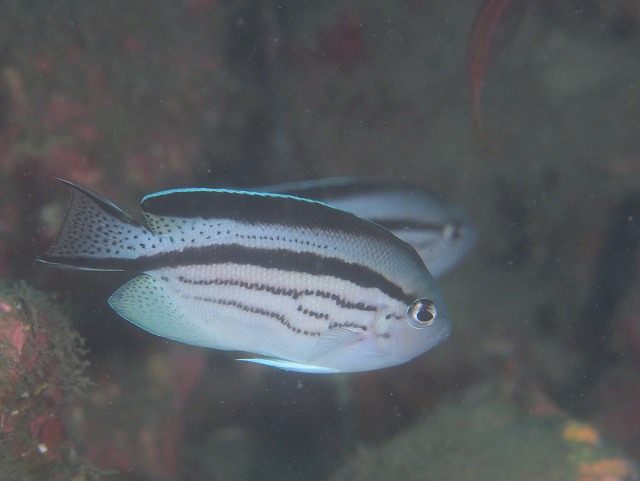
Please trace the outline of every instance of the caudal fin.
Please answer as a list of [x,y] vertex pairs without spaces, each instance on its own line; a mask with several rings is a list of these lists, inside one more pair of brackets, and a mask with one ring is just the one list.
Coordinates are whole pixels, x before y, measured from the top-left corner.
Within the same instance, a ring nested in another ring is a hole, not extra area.
[[58,179],[71,189],[71,199],[60,231],[52,246],[44,256],[36,261],[63,268],[94,270],[125,270],[131,267],[132,261],[144,255],[146,248],[154,243],[153,234],[110,201],[84,187],[79,186],[65,180]]

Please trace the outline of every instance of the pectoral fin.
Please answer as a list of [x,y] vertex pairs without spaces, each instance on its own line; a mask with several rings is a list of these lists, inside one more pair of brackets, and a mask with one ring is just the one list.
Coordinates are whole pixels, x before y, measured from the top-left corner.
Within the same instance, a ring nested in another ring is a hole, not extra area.
[[346,328],[331,328],[320,335],[309,357],[309,361],[313,361],[321,358],[333,350],[345,347],[350,344],[361,340],[364,338],[364,334],[360,332],[356,332]]
[[139,327],[159,336],[194,345],[209,345],[207,335],[203,330],[201,325],[194,323],[184,315],[179,306],[177,306],[161,282],[145,274],[132,279],[116,291],[109,299],[110,306],[121,316]]

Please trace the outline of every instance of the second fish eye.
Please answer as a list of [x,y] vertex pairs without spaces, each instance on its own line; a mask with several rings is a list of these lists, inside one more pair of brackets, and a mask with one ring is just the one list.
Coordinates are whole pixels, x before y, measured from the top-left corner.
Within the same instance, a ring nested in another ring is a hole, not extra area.
[[453,243],[457,242],[461,239],[462,235],[462,225],[456,222],[452,222],[454,223],[449,223],[444,226],[442,233],[444,240],[449,243]]

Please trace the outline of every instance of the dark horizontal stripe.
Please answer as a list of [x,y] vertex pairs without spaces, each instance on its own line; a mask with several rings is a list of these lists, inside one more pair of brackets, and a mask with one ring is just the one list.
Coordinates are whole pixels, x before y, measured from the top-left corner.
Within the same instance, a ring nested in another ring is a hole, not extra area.
[[368,329],[366,325],[359,324],[352,322],[338,323],[340,322],[333,322],[329,324],[329,329],[344,328],[356,328],[366,332]]
[[321,332],[305,330],[292,325],[290,321],[282,314],[264,309],[259,307],[251,306],[235,300],[229,299],[218,299],[206,297],[196,296],[191,299],[198,301],[217,304],[229,307],[233,307],[245,312],[256,314],[278,320],[283,325],[294,333],[314,337],[319,337]]
[[405,249],[404,244],[399,242],[390,232],[376,224],[347,212],[317,202],[284,195],[263,194],[251,192],[217,190],[187,191],[170,191],[146,197],[142,203],[143,210],[154,215],[183,218],[220,219],[231,219],[238,222],[266,226],[290,226],[296,228],[304,227],[333,232],[339,232],[370,238],[375,242],[383,242],[396,249]]
[[383,202],[388,195],[406,195],[408,205],[419,199],[425,199],[432,202],[441,202],[436,195],[423,186],[409,183],[382,181],[384,180],[352,178],[346,178],[332,178],[273,185],[259,188],[260,191],[282,193],[299,197],[313,199],[330,204],[348,199],[369,197],[370,202]]
[[[287,319],[284,315],[276,312],[267,310],[259,307],[253,306],[231,299],[222,299],[198,296],[190,298],[197,301],[217,304],[229,307],[233,307],[242,311],[260,315],[278,320],[284,326],[295,333],[313,337],[317,337],[321,335],[321,331],[313,331],[302,329],[291,324],[291,321]],[[328,327],[329,329],[344,328],[356,328],[366,332],[368,329],[366,325],[349,322],[339,323],[341,322],[331,322]]]
[[397,285],[381,274],[364,265],[349,262],[333,257],[326,257],[308,252],[296,252],[284,249],[269,249],[248,247],[235,244],[206,246],[185,248],[181,251],[165,252],[133,259],[109,258],[95,259],[59,256],[43,257],[44,261],[83,269],[124,270],[144,272],[165,268],[183,267],[195,264],[211,265],[215,264],[232,263],[242,265],[251,265],[265,268],[304,273],[320,276],[332,276],[366,288],[376,288],[393,299],[410,304],[414,299],[410,297]]
[[192,285],[202,285],[235,286],[250,290],[263,291],[268,292],[274,295],[281,295],[296,300],[303,296],[314,296],[332,300],[341,308],[368,311],[376,311],[376,307],[371,305],[367,305],[361,302],[355,303],[349,302],[338,295],[327,291],[307,289],[301,289],[277,287],[269,284],[243,281],[234,279],[225,279],[221,278],[213,279],[190,279],[180,275],[177,279],[181,282]]
[[327,320],[329,319],[329,315],[326,313],[317,312],[310,309],[306,308],[302,305],[298,305],[297,311],[314,318],[320,320],[320,319]]
[[361,302],[353,303],[342,298],[339,295],[325,291],[316,290],[312,291],[313,295],[327,299],[331,299],[339,306],[346,309],[352,309],[366,311],[375,311],[378,309],[372,305],[368,305]]
[[377,195],[382,195],[403,188],[398,184],[389,184],[374,180],[366,181],[356,178],[330,178],[316,180],[274,185],[260,188],[259,191],[282,193],[299,197],[312,199],[329,203],[349,198],[368,196],[373,198]]
[[404,219],[400,218],[391,220],[387,219],[377,219],[373,216],[370,220],[390,230],[416,230],[442,232],[444,227],[440,224],[419,221],[412,219]]
[[394,299],[410,303],[415,299],[407,296],[399,286],[389,280],[385,276],[362,264],[352,263],[333,257],[327,257],[308,252],[296,252],[284,249],[265,249],[248,247],[235,244],[187,248],[180,252],[162,253],[152,256],[139,258],[135,262],[135,267],[142,271],[146,271],[168,267],[175,267],[186,266],[193,264],[209,264],[232,263],[242,265],[251,265],[269,269],[306,273],[319,276],[323,275],[336,277],[366,288],[376,288]]
[[426,238],[421,241],[417,242],[412,242],[412,245],[417,249],[425,249],[434,246],[438,243],[438,239],[434,238]]

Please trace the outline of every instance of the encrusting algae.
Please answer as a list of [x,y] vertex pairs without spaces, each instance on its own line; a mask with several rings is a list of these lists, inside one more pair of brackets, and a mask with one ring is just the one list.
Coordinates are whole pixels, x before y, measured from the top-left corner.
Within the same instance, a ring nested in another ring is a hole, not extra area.
[[72,479],[93,480],[98,479],[100,471],[76,457],[72,442],[68,439],[65,424],[69,402],[89,384],[84,374],[87,363],[84,359],[83,342],[69,321],[69,310],[48,295],[22,284],[0,283],[0,478],[4,481],[68,480]]

